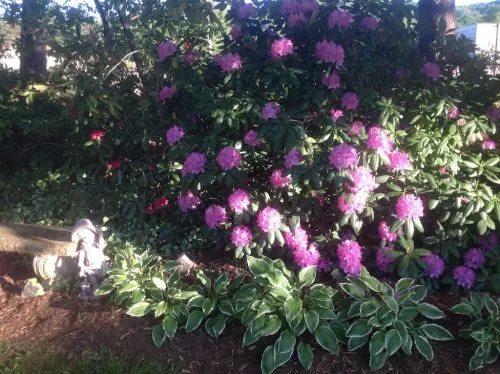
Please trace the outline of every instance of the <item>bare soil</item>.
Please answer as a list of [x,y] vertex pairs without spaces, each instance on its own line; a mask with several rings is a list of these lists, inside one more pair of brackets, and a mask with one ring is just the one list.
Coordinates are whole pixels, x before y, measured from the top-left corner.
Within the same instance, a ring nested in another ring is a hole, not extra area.
[[[181,361],[184,373],[224,374],[239,373],[260,373],[260,357],[266,345],[273,341],[262,342],[245,349],[241,347],[242,338],[244,331],[240,326],[232,325],[217,339],[213,339],[201,330],[188,334],[180,332],[159,351],[151,342],[151,331],[155,323],[152,318],[133,318],[126,315],[123,310],[113,305],[105,298],[92,302],[83,302],[78,299],[76,290],[68,292],[50,292],[43,296],[29,299],[21,297],[23,282],[33,276],[28,262],[18,255],[0,253],[0,342],[20,346],[43,348],[70,357],[78,357],[82,352],[103,349],[131,361],[150,359],[162,362]],[[470,341],[458,339],[450,342],[433,344],[435,360],[429,363],[416,354],[411,356],[397,355],[390,358],[380,373],[468,373],[468,361],[471,354]],[[367,351],[343,352],[337,356],[331,355],[316,346],[312,373],[362,373],[369,372]],[[446,311],[460,299],[455,295],[444,293],[435,293],[429,296],[429,301]],[[467,320],[447,312],[448,318],[442,322],[456,336],[459,330],[467,325]],[[299,373],[304,372],[295,356],[289,364],[279,369],[277,373]],[[231,272],[234,266],[230,264],[223,264],[219,262],[201,264],[208,269],[219,269]],[[482,373],[500,373],[500,361],[477,372]]]

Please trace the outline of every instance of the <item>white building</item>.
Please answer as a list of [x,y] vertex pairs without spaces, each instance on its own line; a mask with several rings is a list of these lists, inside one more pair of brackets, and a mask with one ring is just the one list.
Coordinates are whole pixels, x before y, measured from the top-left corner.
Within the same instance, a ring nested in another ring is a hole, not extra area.
[[465,37],[475,43],[477,49],[483,52],[494,54],[496,53],[497,63],[496,65],[492,67],[492,73],[496,74],[500,73],[500,67],[498,62],[498,58],[500,55],[500,24],[490,23],[479,23],[466,26],[457,29],[457,36],[463,35]]

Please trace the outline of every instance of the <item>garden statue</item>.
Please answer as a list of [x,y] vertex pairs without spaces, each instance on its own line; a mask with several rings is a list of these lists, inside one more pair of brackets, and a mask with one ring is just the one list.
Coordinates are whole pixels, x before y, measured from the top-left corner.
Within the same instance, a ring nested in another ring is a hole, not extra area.
[[89,219],[80,219],[75,224],[72,229],[71,241],[78,243],[77,248],[74,255],[77,260],[78,275],[82,280],[80,287],[81,289],[79,297],[84,300],[90,300],[95,299],[95,292],[103,280],[107,269],[107,265],[103,250],[106,245],[102,232],[95,227]]

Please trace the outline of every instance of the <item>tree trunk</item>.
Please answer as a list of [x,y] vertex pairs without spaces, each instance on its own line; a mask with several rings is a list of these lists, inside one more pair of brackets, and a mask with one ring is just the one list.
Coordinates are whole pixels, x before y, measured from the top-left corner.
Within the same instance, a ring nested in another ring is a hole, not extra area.
[[23,0],[21,16],[21,34],[20,57],[20,70],[24,85],[30,82],[43,82],[47,73],[47,60],[46,31],[44,24],[44,19],[47,9],[47,0]]
[[113,41],[112,33],[108,19],[106,13],[103,6],[99,0],[94,0],[97,12],[99,13],[102,23],[103,29],[103,33],[106,44],[107,43],[108,47],[112,47],[112,39]]
[[419,38],[419,46],[420,50],[427,60],[433,59],[432,52],[430,46],[433,41],[435,41],[440,29],[440,24],[443,24],[445,35],[452,35],[455,33],[456,25],[455,4],[455,0],[420,0],[418,6],[418,27],[420,35]]

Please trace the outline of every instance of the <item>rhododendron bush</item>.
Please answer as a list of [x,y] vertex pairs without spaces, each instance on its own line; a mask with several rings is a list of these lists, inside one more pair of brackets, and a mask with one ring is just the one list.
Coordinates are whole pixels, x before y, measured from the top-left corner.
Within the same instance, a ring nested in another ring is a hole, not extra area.
[[[429,61],[418,55],[414,7],[400,2],[371,1],[348,3],[342,6],[322,2],[285,0],[252,4],[218,1],[217,9],[227,10],[227,20],[232,28],[218,52],[210,53],[194,43],[187,47],[174,40],[158,40],[157,61],[162,83],[156,97],[166,127],[136,129],[138,134],[144,131],[167,154],[165,165],[152,146],[144,146],[156,165],[152,170],[156,182],[140,190],[145,194],[147,219],[163,227],[162,236],[173,247],[196,229],[206,248],[233,250],[238,258],[246,254],[280,256],[301,267],[317,265],[319,269],[358,276],[362,265],[377,266],[380,272],[425,277],[431,282],[442,280],[468,288],[489,281],[488,259],[496,258],[497,242],[484,245],[485,240],[495,241],[495,231],[500,219],[499,158],[495,139],[498,116],[498,79],[485,73],[482,60],[466,54],[466,45],[452,37],[438,39],[433,45],[436,59]],[[107,136],[93,131],[93,140]]]

